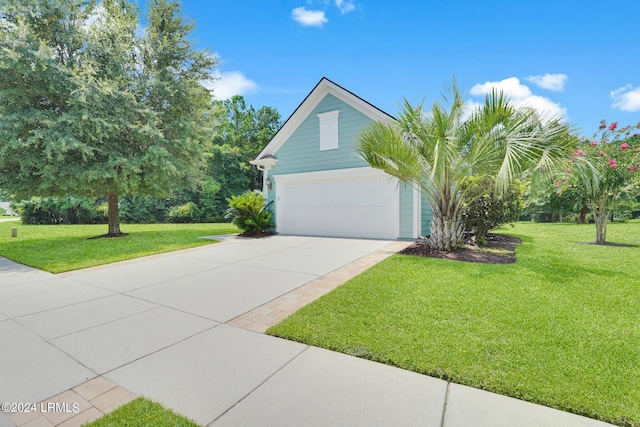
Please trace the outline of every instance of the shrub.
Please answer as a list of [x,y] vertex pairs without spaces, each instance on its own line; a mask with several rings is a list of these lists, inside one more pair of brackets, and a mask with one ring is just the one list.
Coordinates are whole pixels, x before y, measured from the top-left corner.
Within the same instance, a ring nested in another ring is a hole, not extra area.
[[514,181],[510,186],[507,192],[503,194],[497,194],[494,190],[494,183],[487,181],[481,185],[482,192],[470,202],[463,206],[462,216],[466,231],[475,231],[475,239],[477,243],[485,243],[488,232],[492,229],[504,224],[518,220],[522,210],[523,191],[522,184],[518,181]]
[[261,192],[257,191],[243,193],[239,196],[232,196],[228,199],[229,207],[225,216],[226,219],[232,219],[233,224],[244,230],[246,234],[253,234],[267,231],[276,225],[272,221],[272,213],[268,211],[268,205]]
[[24,224],[87,224],[106,223],[106,218],[103,213],[98,208],[96,202],[85,198],[72,196],[68,196],[63,198],[49,197],[44,198],[40,197],[33,197],[15,204],[15,208],[20,215]]
[[173,223],[186,223],[197,222],[200,213],[197,205],[193,202],[188,202],[182,205],[176,206],[172,206],[169,210],[169,221]]

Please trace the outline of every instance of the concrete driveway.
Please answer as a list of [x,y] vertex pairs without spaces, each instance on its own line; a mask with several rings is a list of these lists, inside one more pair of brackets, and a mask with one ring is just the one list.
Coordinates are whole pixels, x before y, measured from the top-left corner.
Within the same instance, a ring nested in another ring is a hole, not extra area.
[[[41,402],[95,378],[107,380],[135,394],[150,397],[204,425],[237,426],[288,425],[292,426],[359,425],[446,426],[479,425],[545,425],[596,426],[602,423],[360,359],[264,335],[225,323],[335,270],[384,248],[390,242],[382,241],[285,236],[276,236],[260,240],[232,239],[223,243],[59,275],[54,275],[0,259],[0,402]],[[24,424],[41,422],[45,425],[71,425],[71,416],[57,420],[48,415],[39,420],[22,419]],[[0,426],[21,422],[0,414]],[[69,402],[79,395],[66,395]]]

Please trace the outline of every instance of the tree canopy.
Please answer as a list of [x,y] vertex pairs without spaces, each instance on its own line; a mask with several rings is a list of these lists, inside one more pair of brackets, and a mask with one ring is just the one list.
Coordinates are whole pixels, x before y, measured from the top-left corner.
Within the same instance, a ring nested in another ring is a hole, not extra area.
[[167,195],[172,188],[197,184],[200,177],[206,149],[212,132],[211,93],[200,83],[208,78],[216,60],[208,52],[195,50],[189,36],[194,24],[181,16],[180,2],[171,0],[149,0],[146,28],[140,31],[138,6],[127,0],[104,0],[100,3],[90,0],[0,0],[0,186],[17,196],[83,195],[91,197],[107,196],[109,210],[109,235],[119,235],[118,198],[124,195]]

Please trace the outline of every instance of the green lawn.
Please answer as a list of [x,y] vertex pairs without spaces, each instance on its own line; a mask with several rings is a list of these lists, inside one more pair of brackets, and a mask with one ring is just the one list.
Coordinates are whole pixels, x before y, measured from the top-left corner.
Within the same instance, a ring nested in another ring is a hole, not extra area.
[[159,404],[143,398],[137,398],[91,423],[85,424],[86,427],[162,427],[168,426],[175,427],[198,427],[198,424],[183,416],[175,413],[163,407]]
[[[128,224],[122,225],[122,231],[130,234],[124,237],[92,239],[88,238],[106,233],[107,225],[23,225],[19,222],[0,222],[0,255],[20,263],[55,273],[62,272],[144,256],[212,243],[211,239],[199,239],[198,236],[209,236],[218,234],[237,233],[238,229],[233,224]],[[12,239],[10,230],[13,226],[18,228],[18,237]]]
[[[590,245],[576,243],[595,240],[595,225],[518,223],[516,227],[502,230],[524,239],[517,249],[517,263],[510,265],[488,265],[396,255],[377,265],[271,328],[267,333],[384,363],[626,426],[640,426],[640,248]],[[640,246],[640,222],[609,225],[608,241]]]

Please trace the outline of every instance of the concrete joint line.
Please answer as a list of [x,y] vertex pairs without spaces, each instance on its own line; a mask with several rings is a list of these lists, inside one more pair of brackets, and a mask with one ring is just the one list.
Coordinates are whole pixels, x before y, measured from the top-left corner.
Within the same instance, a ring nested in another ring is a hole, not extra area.
[[451,382],[447,382],[447,384],[443,408],[442,417],[440,427],[444,427],[445,423],[446,412],[447,408],[449,392],[450,390]]
[[255,391],[277,374],[283,369],[299,357],[312,346],[307,346],[283,365],[270,375],[257,385],[221,414],[209,423],[208,422],[207,427],[211,427],[221,418],[249,396]]

